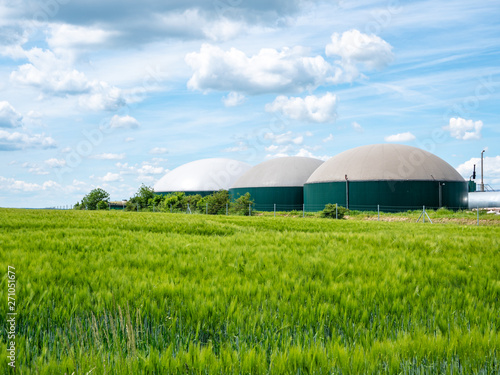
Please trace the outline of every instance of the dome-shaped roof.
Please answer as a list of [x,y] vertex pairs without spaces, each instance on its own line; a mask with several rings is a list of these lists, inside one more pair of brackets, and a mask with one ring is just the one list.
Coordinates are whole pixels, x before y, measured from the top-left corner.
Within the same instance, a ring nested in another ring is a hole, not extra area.
[[267,187],[302,187],[309,177],[324,161],[307,157],[279,157],[261,163],[255,166],[241,176],[230,188]]
[[189,192],[216,191],[222,189],[228,190],[231,186],[240,176],[251,168],[249,164],[232,159],[220,158],[210,158],[191,162],[178,167],[169,172],[154,185],[155,192]]
[[395,144],[376,144],[354,148],[341,153],[329,159],[310,176],[307,183],[317,183],[324,182],[345,181],[345,175],[351,181],[397,180],[444,181],[464,181],[463,177],[450,165],[440,158],[424,150],[410,146]]

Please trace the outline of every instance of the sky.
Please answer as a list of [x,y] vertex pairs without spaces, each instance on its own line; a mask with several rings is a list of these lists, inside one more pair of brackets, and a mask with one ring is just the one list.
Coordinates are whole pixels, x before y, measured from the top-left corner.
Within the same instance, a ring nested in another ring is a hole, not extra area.
[[69,207],[97,186],[109,192],[112,201],[131,198],[142,184],[153,186],[165,173],[187,162],[210,157],[232,158],[254,165],[274,157],[299,155],[326,159],[351,148],[374,143],[398,143],[422,148],[444,159],[468,180],[484,151],[484,183],[500,190],[500,4],[496,1],[473,2],[462,0],[447,1],[243,0],[150,0],[143,2],[124,0],[0,0],[0,207]]

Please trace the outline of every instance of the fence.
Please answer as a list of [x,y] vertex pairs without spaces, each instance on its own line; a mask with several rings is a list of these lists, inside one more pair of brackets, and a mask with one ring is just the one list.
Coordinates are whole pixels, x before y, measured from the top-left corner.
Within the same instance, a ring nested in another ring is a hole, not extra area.
[[[402,214],[412,218],[414,222],[429,223],[433,223],[437,219],[447,217],[454,214],[461,215],[470,219],[474,216],[477,225],[480,225],[480,217],[484,217],[486,213],[495,213],[500,216],[500,209],[493,211],[479,207],[473,209],[465,210],[459,207],[448,207],[446,208],[419,206],[351,205],[347,213],[350,216],[363,215],[383,221],[392,216],[389,214]],[[318,213],[324,210],[325,206],[300,204],[293,205],[279,204],[249,204],[248,209],[240,207],[238,212],[234,211],[233,203],[227,203],[224,205],[218,205],[216,215],[240,215],[251,216],[255,215],[276,216],[318,217]],[[208,203],[204,205],[194,207],[189,204],[180,207],[151,205],[145,206],[136,205],[132,211],[145,212],[198,214],[213,215],[213,211]],[[58,206],[49,208],[50,209],[67,210],[73,208],[70,206]],[[109,205],[108,210],[125,210],[127,206],[113,207]],[[334,205],[338,208],[342,205]]]

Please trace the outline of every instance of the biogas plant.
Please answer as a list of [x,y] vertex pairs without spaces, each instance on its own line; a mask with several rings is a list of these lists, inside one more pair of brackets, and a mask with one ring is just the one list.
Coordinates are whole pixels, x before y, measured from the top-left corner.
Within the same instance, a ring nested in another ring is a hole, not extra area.
[[[489,202],[481,202],[480,193],[475,193],[475,183],[464,179],[450,164],[430,152],[410,146],[394,144],[376,144],[354,148],[341,153],[325,161],[307,157],[281,157],[265,161],[253,167],[246,163],[232,159],[218,158],[203,159],[185,164],[171,171],[158,181],[154,187],[155,193],[163,195],[175,192],[183,192],[189,195],[194,194],[207,195],[222,189],[229,191],[232,201],[249,192],[253,201],[255,210],[264,211],[278,210],[283,211],[297,210],[320,211],[329,203],[360,211],[404,211],[426,207],[432,209],[444,207],[455,210],[469,208],[469,196],[474,203],[474,207],[484,207]],[[494,197],[488,196],[488,200],[498,200],[498,192]]]

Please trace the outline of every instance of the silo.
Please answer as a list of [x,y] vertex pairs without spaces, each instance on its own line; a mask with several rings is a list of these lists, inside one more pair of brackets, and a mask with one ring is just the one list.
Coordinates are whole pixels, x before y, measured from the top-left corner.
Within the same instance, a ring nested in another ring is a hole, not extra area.
[[427,151],[410,146],[394,144],[375,144],[347,150],[329,159],[310,176],[304,187],[304,199],[307,210],[314,211],[322,210],[327,203],[335,203],[353,210],[370,211],[380,209],[386,211],[401,211],[413,209],[421,209],[424,205],[429,208],[447,207],[451,209],[466,209],[468,205],[468,184],[453,167],[440,158]]
[[281,157],[263,162],[253,167],[239,178],[232,186],[229,191],[233,200],[249,192],[254,203],[254,209],[260,211],[273,211],[275,203],[278,211],[301,210],[303,203],[303,187],[309,176],[324,162],[317,159],[306,157]]
[[199,194],[203,196],[209,195],[221,189],[228,190],[230,187],[240,176],[251,168],[249,164],[232,159],[220,158],[210,158],[195,161],[182,165],[169,172],[154,185],[154,189],[155,193],[164,195],[175,192],[183,192],[189,195]]

